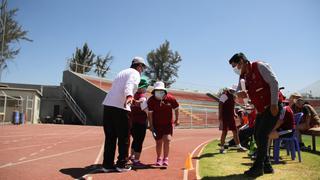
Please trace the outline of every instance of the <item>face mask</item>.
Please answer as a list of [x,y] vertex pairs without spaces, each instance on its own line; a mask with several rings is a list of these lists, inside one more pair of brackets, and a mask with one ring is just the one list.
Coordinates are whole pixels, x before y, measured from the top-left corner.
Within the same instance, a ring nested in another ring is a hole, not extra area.
[[165,92],[163,91],[155,91],[155,98],[159,100],[162,100],[165,95]]
[[235,66],[234,69],[233,69],[236,74],[239,75],[241,74],[241,70],[236,67],[238,66]]

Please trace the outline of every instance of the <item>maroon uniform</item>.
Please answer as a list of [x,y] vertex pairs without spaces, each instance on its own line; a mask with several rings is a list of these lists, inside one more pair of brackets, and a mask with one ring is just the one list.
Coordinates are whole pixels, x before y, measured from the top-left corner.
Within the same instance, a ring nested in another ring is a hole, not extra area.
[[293,113],[292,109],[288,106],[287,106],[283,107],[283,108],[285,112],[284,113],[283,121],[284,121],[282,125],[279,128],[279,129],[284,130],[290,130],[295,128],[295,124],[294,120]]
[[[147,115],[145,111],[141,110],[141,108],[140,104],[138,105],[132,105],[131,108],[130,118],[132,122],[132,123],[145,124],[147,123]],[[140,100],[141,98],[145,98],[145,95],[142,93],[137,93],[134,95],[134,99],[136,100]]]
[[163,135],[171,134],[172,136],[173,126],[173,115],[172,110],[178,108],[179,106],[178,102],[176,100],[172,95],[168,94],[167,94],[162,101],[157,99],[153,96],[150,97],[148,101],[148,109],[153,112],[153,126],[155,130],[157,135],[156,138],[157,140],[162,138]]
[[221,96],[220,101],[222,106],[222,116],[223,126],[223,130],[236,130],[236,126],[234,114],[234,108],[235,104],[234,97],[232,94],[227,91],[226,92],[226,93],[222,95],[223,96],[227,98],[222,98]]

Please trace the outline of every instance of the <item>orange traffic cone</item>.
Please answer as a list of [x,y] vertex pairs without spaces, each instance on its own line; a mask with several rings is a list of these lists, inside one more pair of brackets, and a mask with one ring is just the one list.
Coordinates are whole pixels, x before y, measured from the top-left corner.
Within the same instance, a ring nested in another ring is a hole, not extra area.
[[192,157],[190,153],[189,152],[185,162],[185,169],[188,170],[192,170],[193,168],[192,161]]

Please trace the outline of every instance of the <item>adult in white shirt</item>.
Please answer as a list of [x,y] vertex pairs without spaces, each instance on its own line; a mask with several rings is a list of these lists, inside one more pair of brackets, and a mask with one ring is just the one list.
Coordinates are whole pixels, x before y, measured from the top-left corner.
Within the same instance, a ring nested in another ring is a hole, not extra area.
[[[143,58],[139,57],[135,57],[132,61],[130,68],[121,71],[117,75],[113,82],[110,90],[107,94],[103,102],[104,108],[103,123],[105,135],[104,157],[102,170],[106,172],[115,171],[115,170],[121,172],[129,171],[132,167],[127,166],[128,155],[129,137],[129,122],[128,113],[131,111],[130,106],[133,101],[133,97],[138,88],[138,85],[140,81],[140,76],[146,67],[146,65]],[[118,149],[119,155],[115,166],[114,159],[117,140],[118,142]]]

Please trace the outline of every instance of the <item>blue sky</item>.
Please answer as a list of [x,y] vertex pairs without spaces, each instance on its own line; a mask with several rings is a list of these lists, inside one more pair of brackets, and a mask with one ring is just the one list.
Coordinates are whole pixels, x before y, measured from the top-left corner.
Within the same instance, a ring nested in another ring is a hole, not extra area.
[[205,91],[215,91],[222,87],[229,86],[236,83],[238,78],[228,63],[228,61],[233,54],[239,52],[244,52],[250,60],[264,60],[270,64],[278,77],[281,86],[285,86],[287,93],[299,90],[320,79],[319,73],[320,61],[319,56],[320,48],[319,44],[320,40],[320,1],[314,0],[270,0],[266,1],[228,0],[202,0],[198,1],[174,0],[126,0],[49,0],[9,0],[9,7],[15,7],[19,8],[17,19],[24,29],[30,31],[28,35],[34,42],[20,42],[21,51],[13,63],[9,63],[9,70],[3,73],[2,81],[8,82],[58,85],[62,79],[62,73],[65,69],[67,59],[71,57],[77,47],[82,47],[85,41],[96,54],[105,55],[109,52],[115,57],[111,67],[113,74],[129,66],[132,57],[137,56],[145,57],[150,50],[158,48],[160,44],[167,40],[171,43],[171,48],[179,52],[183,60],[180,64],[179,77],[174,87],[178,88],[197,89]]

